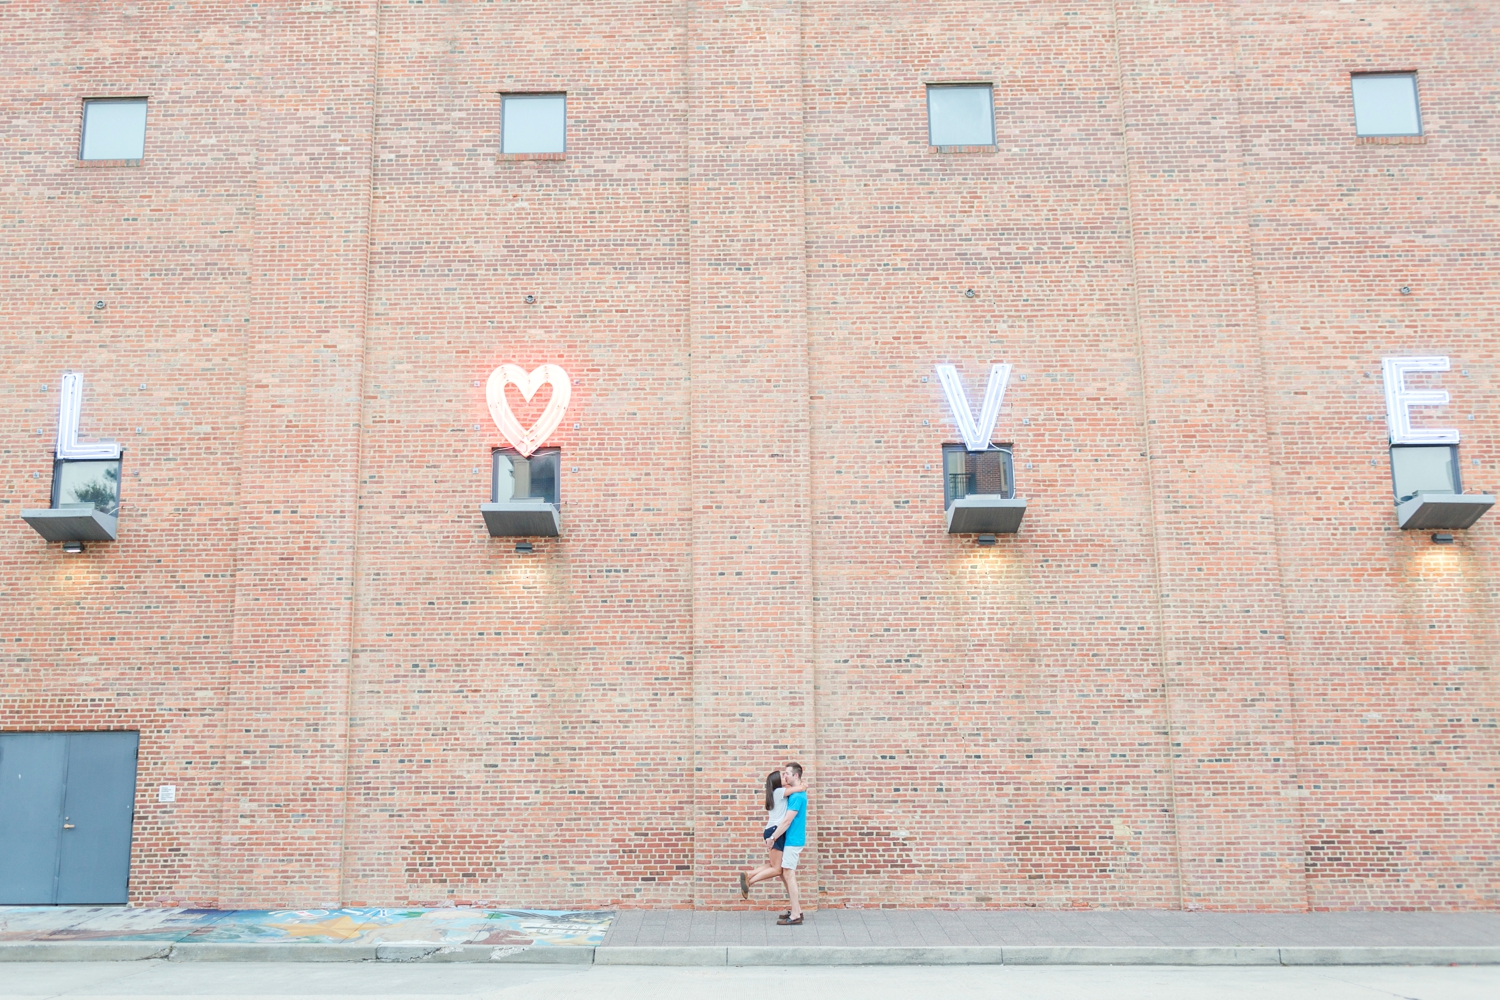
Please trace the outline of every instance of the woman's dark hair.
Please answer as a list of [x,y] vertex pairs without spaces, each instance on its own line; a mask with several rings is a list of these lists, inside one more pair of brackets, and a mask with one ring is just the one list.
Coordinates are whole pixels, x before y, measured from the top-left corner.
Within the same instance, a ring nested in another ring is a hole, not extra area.
[[774,808],[774,791],[782,787],[781,771],[777,770],[770,773],[767,777],[765,783],[765,807],[768,812]]

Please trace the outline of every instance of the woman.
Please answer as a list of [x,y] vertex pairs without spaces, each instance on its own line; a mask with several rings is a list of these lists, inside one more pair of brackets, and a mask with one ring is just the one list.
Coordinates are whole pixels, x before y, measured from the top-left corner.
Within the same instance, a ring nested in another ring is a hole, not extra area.
[[770,851],[767,864],[748,873],[744,872],[739,873],[740,890],[743,899],[748,899],[750,886],[760,881],[782,877],[782,853],[785,843],[785,832],[773,842],[770,838],[777,830],[786,814],[786,792],[783,786],[781,771],[777,770],[767,775],[765,782],[765,807],[767,814],[762,835]]

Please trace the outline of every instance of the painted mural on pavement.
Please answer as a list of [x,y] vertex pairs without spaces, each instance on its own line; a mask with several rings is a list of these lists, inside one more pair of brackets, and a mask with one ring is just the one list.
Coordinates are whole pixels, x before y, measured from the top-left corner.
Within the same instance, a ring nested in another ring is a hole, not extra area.
[[601,944],[615,914],[610,911],[580,911],[512,909],[466,909],[352,908],[285,910],[213,910],[179,908],[37,907],[0,907],[0,941],[77,941],[81,940],[274,943],[306,941],[319,943],[484,945],[518,947],[541,946],[596,946]]

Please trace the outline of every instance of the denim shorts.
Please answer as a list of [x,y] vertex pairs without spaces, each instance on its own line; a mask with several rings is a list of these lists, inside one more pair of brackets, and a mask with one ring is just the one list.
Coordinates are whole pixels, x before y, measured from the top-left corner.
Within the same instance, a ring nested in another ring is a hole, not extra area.
[[[786,833],[784,832],[774,843],[770,849],[780,851],[785,848]],[[775,832],[776,827],[772,826],[764,829],[763,834],[763,839],[768,838]]]

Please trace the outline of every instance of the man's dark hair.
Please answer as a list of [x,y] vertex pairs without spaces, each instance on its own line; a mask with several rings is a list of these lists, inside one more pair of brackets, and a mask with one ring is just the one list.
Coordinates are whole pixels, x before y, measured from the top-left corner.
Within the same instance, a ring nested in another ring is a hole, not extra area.
[[793,773],[800,779],[803,775],[803,767],[798,763],[792,762],[787,764],[786,768]]

